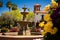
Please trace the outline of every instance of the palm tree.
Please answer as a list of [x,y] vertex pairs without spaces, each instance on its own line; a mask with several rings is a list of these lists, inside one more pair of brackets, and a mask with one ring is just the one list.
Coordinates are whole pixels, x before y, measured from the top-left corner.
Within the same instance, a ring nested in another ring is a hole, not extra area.
[[9,8],[9,12],[12,6],[12,2],[10,1],[8,1],[6,5],[7,8]]
[[3,2],[1,0],[0,2],[0,7],[2,7],[3,6]]
[[17,5],[16,4],[12,4],[12,10],[17,10]]
[[30,8],[28,8],[29,13],[30,12]]

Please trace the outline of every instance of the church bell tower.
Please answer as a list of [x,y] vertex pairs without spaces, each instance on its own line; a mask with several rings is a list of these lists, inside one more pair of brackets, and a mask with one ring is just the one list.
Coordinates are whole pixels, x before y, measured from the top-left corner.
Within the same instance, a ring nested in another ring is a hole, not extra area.
[[40,4],[36,4],[35,6],[34,4],[34,13],[39,13],[40,11],[41,4],[40,6]]

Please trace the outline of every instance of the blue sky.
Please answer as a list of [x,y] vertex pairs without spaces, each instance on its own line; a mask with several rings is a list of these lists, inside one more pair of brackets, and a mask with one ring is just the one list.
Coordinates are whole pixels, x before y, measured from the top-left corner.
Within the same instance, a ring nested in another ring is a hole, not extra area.
[[[28,9],[29,7],[32,12],[34,9],[34,5],[36,4],[40,4],[41,6],[41,10],[43,10],[45,6],[51,3],[51,0],[11,0],[12,2],[13,3],[18,5],[18,8],[22,9],[22,6],[23,8],[25,4]],[[2,12],[9,11],[7,7],[6,6],[6,2],[10,1],[8,0],[3,0],[3,6],[4,7],[0,8],[0,16]]]

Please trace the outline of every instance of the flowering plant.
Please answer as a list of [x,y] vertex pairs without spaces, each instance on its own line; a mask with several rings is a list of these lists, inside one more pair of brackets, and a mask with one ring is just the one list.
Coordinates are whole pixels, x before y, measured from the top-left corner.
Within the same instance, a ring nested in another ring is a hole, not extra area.
[[39,24],[40,27],[43,27],[44,32],[43,30],[42,34],[44,35],[44,40],[59,40],[60,38],[60,8],[59,3],[54,0],[52,0],[51,4],[52,3],[52,5],[50,7],[49,11],[48,9],[48,15],[47,13],[44,17],[44,21]]
[[58,29],[55,27],[53,27],[53,24],[51,20],[53,19],[51,19],[49,14],[47,14],[44,16],[44,20],[48,23],[42,22],[38,25],[41,27],[45,27],[43,28],[44,30],[43,34],[42,32],[43,35],[48,32],[52,34],[55,34],[56,33]]

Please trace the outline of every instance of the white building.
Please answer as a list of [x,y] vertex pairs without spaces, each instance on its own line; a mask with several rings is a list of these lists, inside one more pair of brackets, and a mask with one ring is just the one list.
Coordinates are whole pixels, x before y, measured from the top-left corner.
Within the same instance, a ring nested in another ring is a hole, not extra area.
[[35,6],[34,4],[34,9],[35,17],[34,22],[39,22],[42,18],[42,14],[43,16],[48,12],[42,11],[40,9],[41,5],[40,4],[36,4]]

